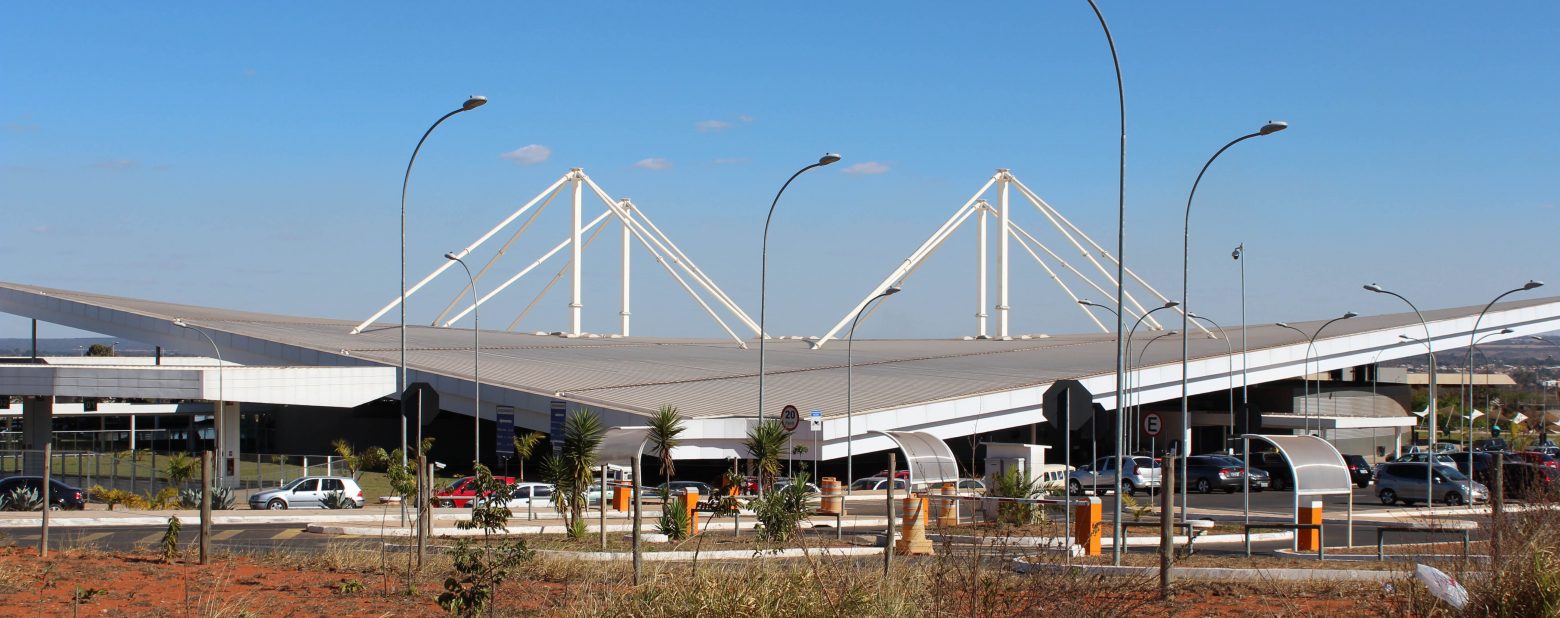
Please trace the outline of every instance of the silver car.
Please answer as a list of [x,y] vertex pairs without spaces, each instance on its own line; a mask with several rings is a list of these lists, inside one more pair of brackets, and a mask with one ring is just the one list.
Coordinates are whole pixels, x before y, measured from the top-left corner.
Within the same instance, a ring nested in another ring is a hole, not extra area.
[[1374,480],[1379,498],[1384,505],[1392,505],[1400,502],[1411,505],[1417,502],[1424,502],[1427,496],[1450,505],[1458,505],[1488,501],[1489,495],[1486,486],[1470,479],[1452,466],[1436,465],[1433,471],[1433,487],[1427,492],[1427,464],[1393,462],[1381,466]]
[[[1101,457],[1092,465],[1081,466],[1068,475],[1068,493],[1081,494],[1085,489],[1101,493],[1115,490],[1115,457]],[[1129,496],[1141,488],[1152,494],[1160,485],[1161,462],[1146,456],[1124,457],[1121,491]]]
[[299,478],[278,488],[259,491],[249,497],[248,503],[251,509],[281,510],[295,508],[325,508],[325,498],[333,492],[339,492],[352,501],[353,508],[362,508],[364,504],[364,497],[361,489],[353,479],[345,477],[327,477],[310,476]]

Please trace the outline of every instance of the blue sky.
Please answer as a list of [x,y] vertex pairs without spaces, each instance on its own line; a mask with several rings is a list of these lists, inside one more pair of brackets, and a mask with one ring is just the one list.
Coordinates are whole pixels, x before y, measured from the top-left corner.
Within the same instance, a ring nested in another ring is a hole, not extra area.
[[[768,202],[784,178],[825,151],[843,152],[845,161],[800,178],[785,195],[771,232],[769,323],[776,334],[821,334],[931,233],[1000,166],[1007,168],[1101,243],[1115,250],[1117,125],[1115,86],[1105,42],[1087,3],[596,4],[470,3],[437,8],[411,4],[78,5],[12,4],[0,25],[0,203],[6,215],[0,280],[268,312],[361,320],[394,296],[398,283],[398,199],[406,158],[427,125],[474,93],[492,103],[444,123],[424,147],[411,181],[410,277],[426,273],[572,167],[582,167],[612,195],[631,197],[756,318],[760,235]],[[1394,299],[1359,290],[1375,280],[1426,308],[1478,304],[1531,278],[1554,282],[1560,251],[1551,240],[1560,216],[1560,6],[1552,3],[1104,3],[1121,54],[1128,99],[1128,265],[1170,296],[1179,296],[1181,211],[1196,171],[1219,146],[1271,119],[1288,120],[1291,130],[1237,146],[1219,159],[1201,185],[1192,218],[1192,309],[1228,325],[1239,322],[1238,273],[1228,251],[1246,243],[1249,317],[1255,323],[1403,310]],[[972,334],[975,296],[973,228],[954,237],[861,332],[862,337],[942,337]],[[641,253],[636,256],[635,334],[718,336],[676,285]],[[1015,245],[1013,332],[1085,332],[1093,326]],[[586,330],[609,333],[616,327],[616,231],[587,253]],[[565,237],[565,209],[553,207],[496,271],[510,273]],[[506,324],[563,262],[557,260],[484,310],[486,326]],[[453,274],[410,302],[413,321],[427,322],[463,284]],[[565,328],[567,295],[560,285],[521,330]],[[26,320],[0,315],[0,336],[25,336]],[[1013,216],[1038,236],[1046,226],[1032,208]]]

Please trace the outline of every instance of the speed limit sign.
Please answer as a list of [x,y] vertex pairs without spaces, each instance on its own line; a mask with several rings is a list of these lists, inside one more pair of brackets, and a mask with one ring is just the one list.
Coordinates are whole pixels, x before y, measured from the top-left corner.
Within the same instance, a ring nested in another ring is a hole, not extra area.
[[1145,434],[1151,437],[1156,437],[1161,433],[1162,427],[1162,421],[1160,415],[1156,413],[1147,413],[1143,415],[1142,428]]
[[800,417],[798,409],[793,405],[787,405],[783,408],[780,419],[782,427],[788,432],[793,431],[799,426]]

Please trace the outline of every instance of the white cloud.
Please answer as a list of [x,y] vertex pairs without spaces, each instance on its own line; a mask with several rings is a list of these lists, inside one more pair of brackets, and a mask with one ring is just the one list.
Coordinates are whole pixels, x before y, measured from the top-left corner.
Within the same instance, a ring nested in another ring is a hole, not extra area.
[[254,77],[257,73],[255,69],[251,68],[246,68],[242,70],[242,75],[246,77]]
[[673,167],[673,163],[665,158],[652,157],[640,160],[633,165],[637,168],[651,170],[665,170]]
[[40,225],[32,228],[33,233],[43,234],[48,233],[50,230],[49,226],[45,225]]
[[751,115],[743,114],[737,117],[738,120],[744,123],[750,123],[754,121],[754,119]]
[[890,166],[884,163],[873,161],[868,161],[851,165],[840,170],[844,173],[856,175],[872,175],[885,173],[890,170]]
[[532,144],[501,154],[500,158],[511,161],[518,165],[534,165],[547,161],[553,153],[549,147],[537,144]]
[[700,132],[718,132],[729,128],[732,126],[730,122],[722,120],[708,119],[710,120],[702,120],[695,123],[696,130]]
[[99,161],[93,164],[94,167],[107,170],[128,170],[133,169],[139,166],[139,162],[131,159],[113,159]]

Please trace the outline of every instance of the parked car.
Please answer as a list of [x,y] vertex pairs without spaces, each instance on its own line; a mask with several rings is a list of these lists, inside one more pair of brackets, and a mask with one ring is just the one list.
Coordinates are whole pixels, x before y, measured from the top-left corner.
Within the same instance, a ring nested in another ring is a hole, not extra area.
[[[1271,474],[1253,465],[1245,472],[1249,478],[1248,483],[1253,493],[1260,492],[1271,486]],[[1200,456],[1212,458],[1226,463],[1225,465],[1240,467],[1245,467],[1245,462],[1239,457],[1225,454],[1215,453]]]
[[[877,476],[858,479],[849,487],[853,491],[880,491],[888,489],[888,479],[884,477]],[[893,482],[893,488],[896,490],[905,490],[907,486],[906,480],[896,478]]]
[[[1391,461],[1399,463],[1424,463],[1430,460],[1431,455],[1426,452],[1411,452],[1403,455]],[[1438,465],[1455,465],[1456,461],[1451,454],[1439,453],[1434,455],[1435,461]]]
[[1352,480],[1361,490],[1369,487],[1374,475],[1372,468],[1363,456],[1359,455],[1344,454],[1342,456],[1348,468]]
[[1500,451],[1507,451],[1509,448],[1505,440],[1500,438],[1491,438],[1484,440],[1477,440],[1472,443],[1472,449],[1475,451],[1491,452]]
[[1428,493],[1433,499],[1437,499],[1449,505],[1456,505],[1487,501],[1489,496],[1487,488],[1482,484],[1469,478],[1451,466],[1435,465],[1433,471],[1426,468],[1431,464],[1394,462],[1383,465],[1375,480],[1377,495],[1383,504],[1392,505],[1401,502],[1409,505],[1423,501],[1427,494],[1427,474],[1433,474],[1433,486]]
[[[512,486],[510,499],[505,505],[511,509],[520,509],[541,507],[551,505],[551,498],[554,492],[554,486],[548,483],[534,482],[517,482]],[[486,503],[483,497],[475,497],[466,501],[467,507],[472,507]]]
[[685,495],[690,489],[696,490],[699,496],[707,497],[715,493],[714,488],[706,483],[695,481],[671,481],[662,485],[649,486],[645,488],[646,496],[660,498],[664,492],[671,496]]
[[[1439,453],[1449,453],[1456,452],[1459,448],[1457,444],[1449,442],[1438,442],[1434,444],[1434,452]],[[1410,446],[1404,453],[1416,453],[1427,452],[1431,449],[1425,444],[1416,444]]]
[[1271,488],[1280,491],[1293,488],[1293,473],[1287,460],[1280,452],[1274,451],[1251,453],[1250,460],[1252,468],[1261,470],[1269,475]]
[[1552,444],[1539,444],[1530,449],[1532,452],[1539,452],[1560,459],[1560,446]]
[[[445,488],[436,492],[434,496],[435,504],[441,507],[469,508],[471,500],[475,495],[475,476],[466,476],[455,481]],[[515,485],[516,479],[512,477],[493,477],[497,480],[501,480],[510,485]]]
[[362,508],[364,504],[363,491],[353,479],[346,477],[305,476],[294,480],[278,488],[260,491],[251,495],[248,501],[251,509],[262,509],[279,510],[295,508],[326,508],[325,499],[331,492],[339,492],[352,501],[353,508]]
[[968,478],[963,479],[959,479],[956,484],[956,489],[959,494],[970,493],[980,495],[984,495],[987,490],[985,483],[981,479]]
[[[1496,459],[1496,452],[1456,452],[1450,456],[1454,460],[1454,465],[1460,472],[1476,481],[1491,486],[1494,482],[1494,476],[1493,472]],[[1505,459],[1515,462],[1520,460],[1513,456],[1509,456]]]
[[[86,499],[85,493],[80,489],[72,487],[54,479],[50,479],[49,511],[70,510],[81,510],[85,508]],[[40,499],[42,498],[42,476],[14,476],[0,480],[0,507],[2,507],[12,493],[19,489],[26,489],[37,493]]]
[[[1115,490],[1116,457],[1101,457],[1092,465],[1081,466],[1069,474],[1068,491],[1073,494],[1082,494],[1086,489],[1098,493]],[[1124,494],[1131,495],[1141,488],[1150,493],[1160,486],[1160,462],[1148,456],[1132,456],[1123,459],[1121,489]]]
[[[789,478],[777,478],[771,489],[777,491],[795,484],[795,479]],[[811,482],[807,482],[804,488],[807,493],[814,494],[822,494],[821,489],[815,484]]]
[[1528,463],[1538,465],[1552,469],[1560,470],[1560,458],[1548,453],[1540,451],[1525,451],[1514,453]]
[[1560,472],[1547,467],[1526,462],[1507,460],[1502,469],[1502,479],[1503,494],[1505,498],[1528,500],[1540,497],[1553,497],[1560,486]]
[[1244,467],[1237,462],[1233,464],[1223,458],[1206,455],[1186,457],[1184,481],[1178,480],[1178,488],[1182,482],[1189,488],[1199,493],[1207,494],[1215,490],[1222,490],[1229,494],[1239,490],[1244,486]]

